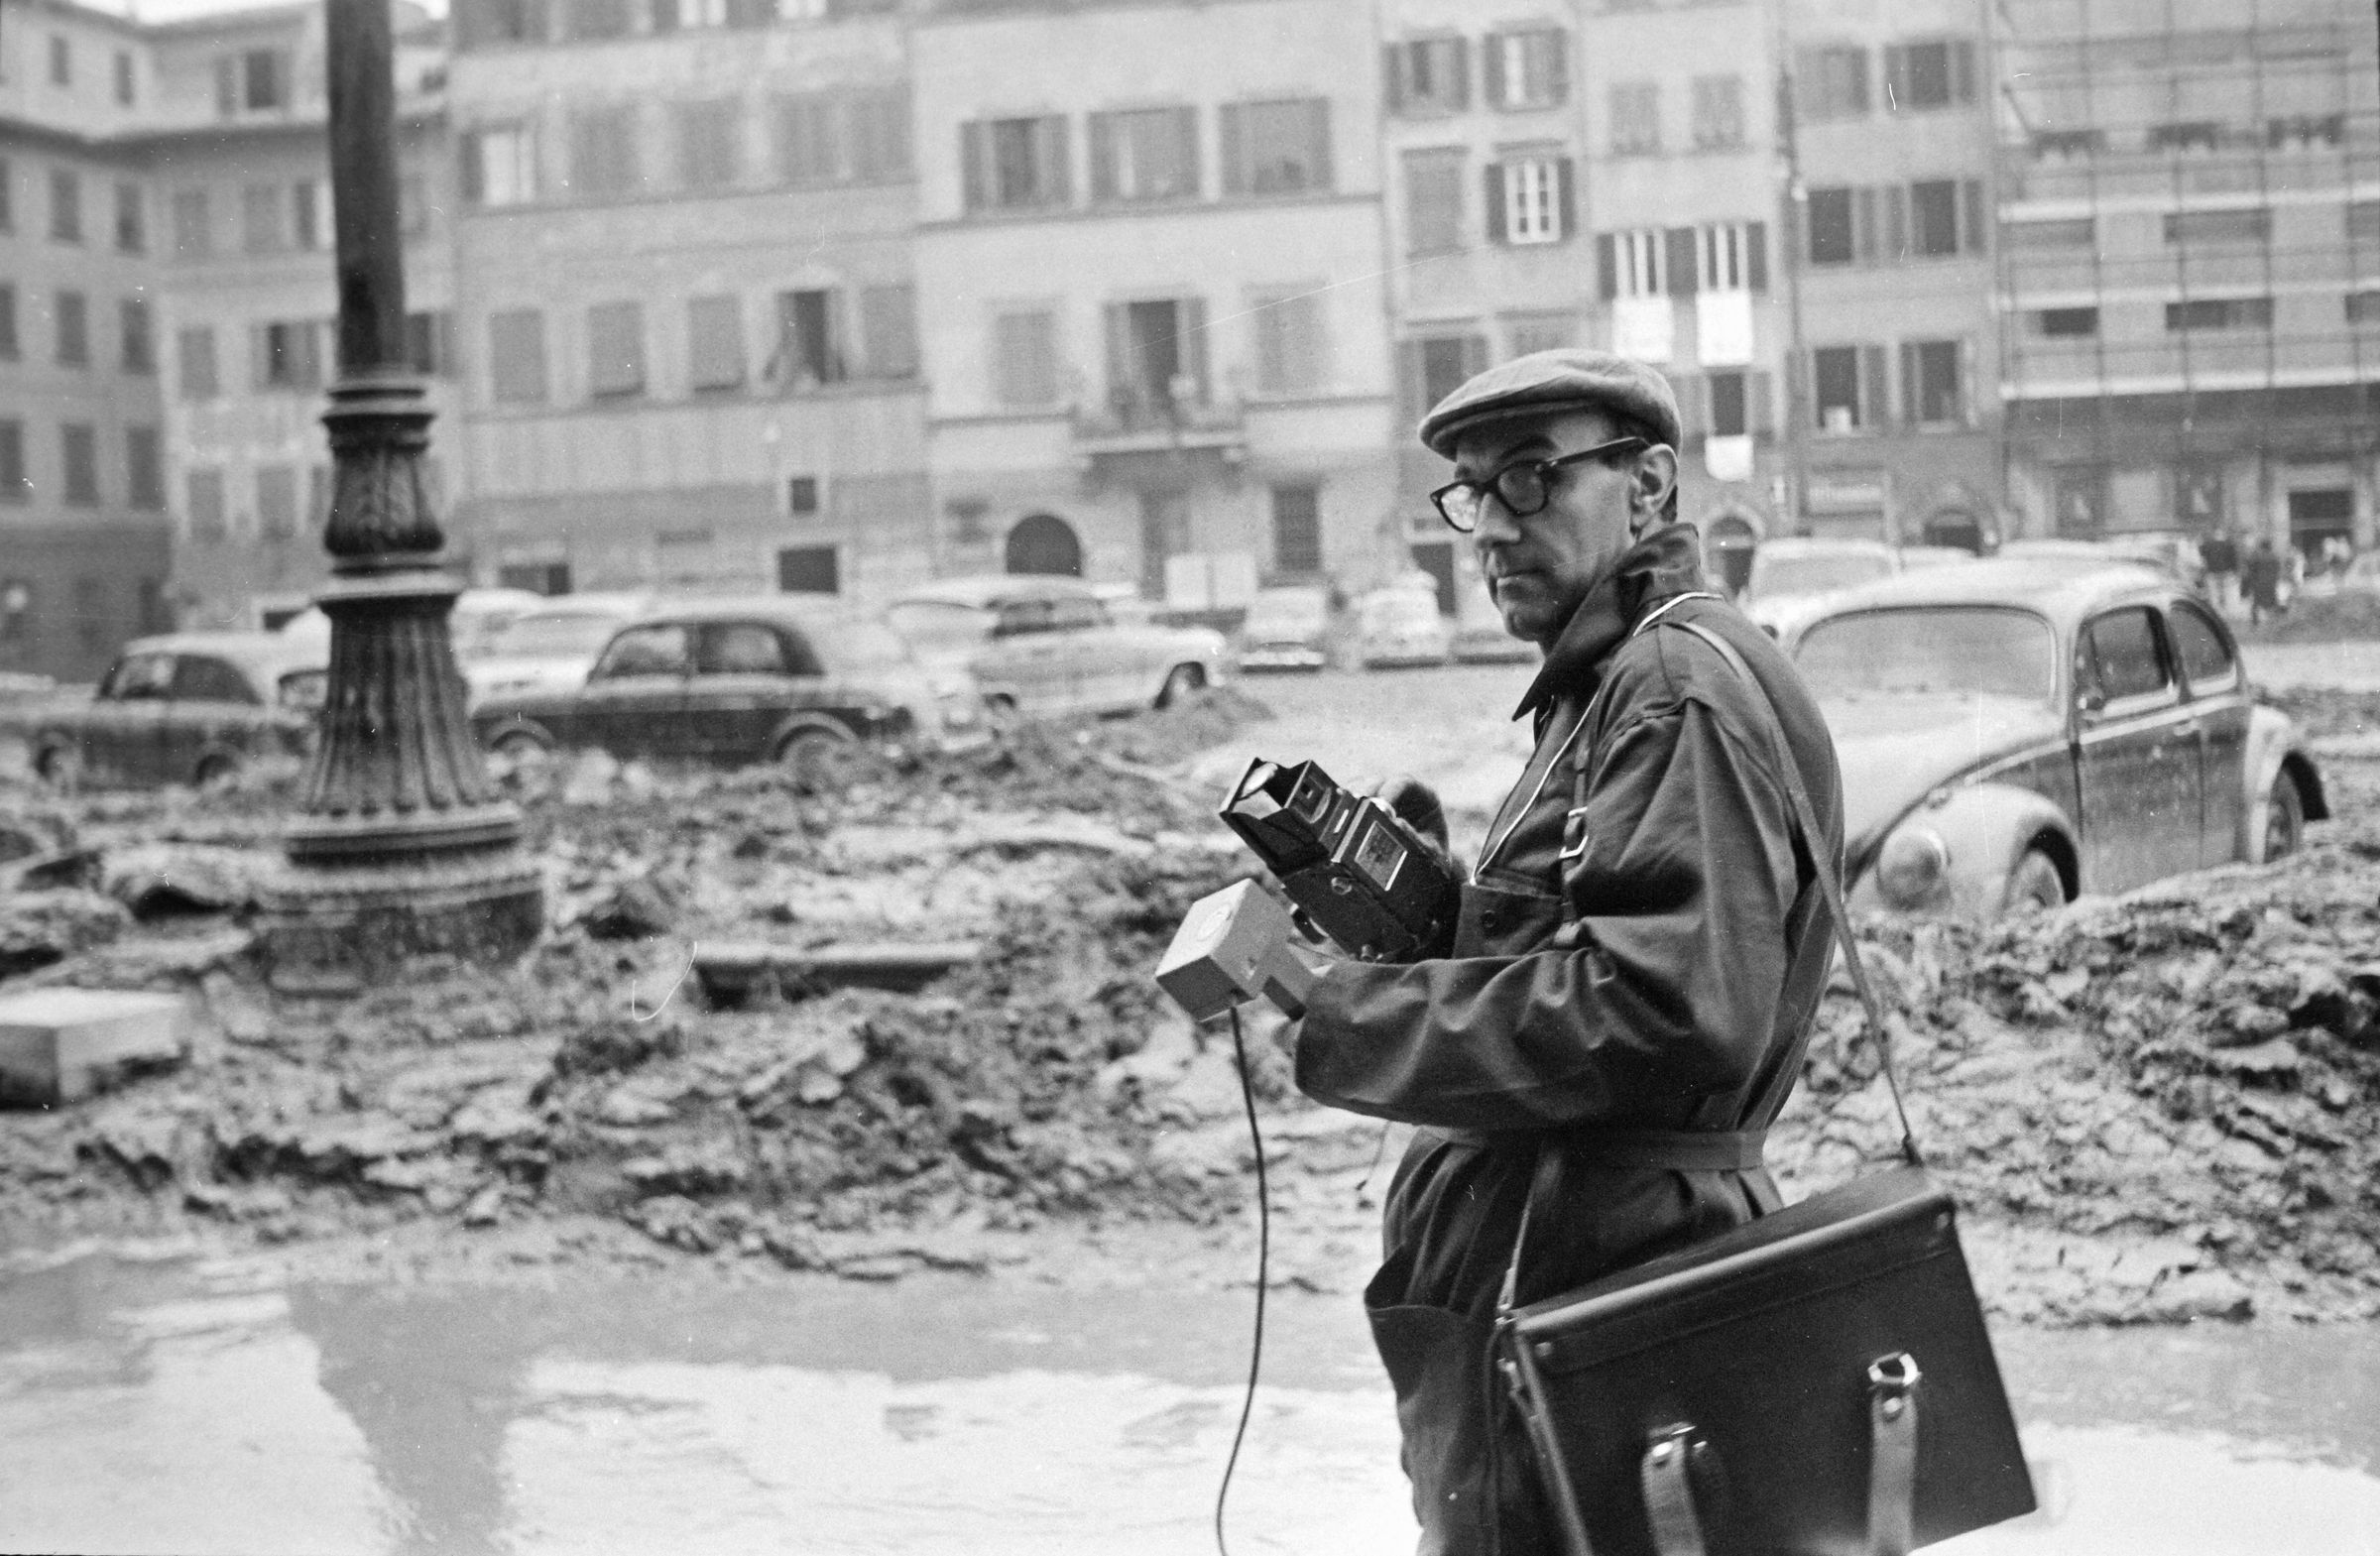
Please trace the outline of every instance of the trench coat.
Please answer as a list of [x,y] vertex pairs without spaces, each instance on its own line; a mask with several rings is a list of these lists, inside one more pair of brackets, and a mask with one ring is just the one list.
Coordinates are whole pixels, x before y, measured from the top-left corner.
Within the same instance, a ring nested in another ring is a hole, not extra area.
[[[1753,698],[1769,699],[1826,834],[1822,846],[1841,854],[1841,790],[1832,744],[1815,705],[1777,646],[1730,605],[1704,592],[1693,531],[1672,525],[1634,545],[1555,640],[1518,712],[1534,719],[1535,752],[1491,827],[1447,955],[1402,965],[1338,962],[1321,977],[1294,1037],[1297,1085],[1318,1102],[1418,1126],[1384,1202],[1383,1262],[1365,1294],[1373,1333],[1394,1387],[1424,1556],[1532,1556],[1557,1549],[1517,1423],[1491,1383],[1490,1327],[1541,1149],[1553,1153],[1517,1272],[1516,1300],[1524,1304],[1735,1226],[1780,1204],[1765,1170],[1668,1166],[1607,1149],[1612,1133],[1764,1130],[1791,1090],[1832,960],[1832,923],[1776,772],[1770,729]],[[1734,647],[1760,682],[1756,688],[1693,633],[1660,629],[1662,617],[1689,620]]]

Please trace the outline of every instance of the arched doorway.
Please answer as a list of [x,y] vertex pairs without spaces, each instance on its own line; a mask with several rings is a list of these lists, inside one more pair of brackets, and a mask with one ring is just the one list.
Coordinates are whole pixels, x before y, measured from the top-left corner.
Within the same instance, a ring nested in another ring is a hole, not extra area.
[[1983,526],[1973,514],[1963,509],[1937,510],[1926,519],[1922,532],[1924,544],[1955,547],[1980,554],[1984,544]]
[[1724,513],[1707,521],[1703,527],[1703,541],[1707,572],[1730,595],[1740,594],[1748,579],[1760,534],[1751,522],[1739,514]]
[[1083,569],[1082,547],[1074,531],[1065,521],[1046,513],[1027,516],[1011,529],[1005,542],[1005,571],[1011,574],[1081,576]]

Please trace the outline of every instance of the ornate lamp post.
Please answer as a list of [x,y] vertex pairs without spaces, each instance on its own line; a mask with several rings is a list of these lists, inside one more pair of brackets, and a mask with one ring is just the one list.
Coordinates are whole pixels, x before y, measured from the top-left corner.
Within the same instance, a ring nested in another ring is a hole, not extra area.
[[326,0],[329,144],[336,226],[339,373],[324,419],[333,457],[332,501],[325,538],[333,577],[318,599],[333,626],[323,737],[306,776],[299,813],[286,829],[287,864],[263,896],[265,937],[276,983],[288,988],[355,989],[412,955],[443,951],[488,963],[514,958],[535,938],[543,917],[540,879],[519,849],[520,815],[494,788],[465,721],[465,688],[453,659],[447,618],[460,586],[439,567],[444,539],[421,474],[431,418],[422,383],[407,364],[394,116],[393,42],[389,0]]

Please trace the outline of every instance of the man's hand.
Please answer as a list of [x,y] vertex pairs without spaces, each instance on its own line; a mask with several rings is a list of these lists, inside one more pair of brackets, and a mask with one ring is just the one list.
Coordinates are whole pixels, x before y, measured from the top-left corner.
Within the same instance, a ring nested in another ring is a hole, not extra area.
[[1422,780],[1409,775],[1398,775],[1387,779],[1374,789],[1373,794],[1402,820],[1434,845],[1442,863],[1446,862],[1450,849],[1448,825],[1443,805],[1432,787]]

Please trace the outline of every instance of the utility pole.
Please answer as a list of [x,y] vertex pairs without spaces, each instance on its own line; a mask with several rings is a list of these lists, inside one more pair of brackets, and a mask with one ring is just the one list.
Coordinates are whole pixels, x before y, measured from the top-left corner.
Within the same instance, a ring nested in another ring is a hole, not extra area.
[[327,699],[298,814],[285,829],[286,864],[261,895],[265,943],[276,987],[301,992],[351,993],[385,977],[409,957],[442,953],[488,964],[518,957],[541,928],[543,904],[538,873],[520,851],[521,815],[493,786],[466,721],[466,690],[453,658],[447,618],[460,587],[442,567],[443,537],[422,472],[431,419],[423,383],[407,362],[395,125],[394,48],[390,0],[326,0],[329,161],[335,212],[339,368],[324,417],[333,462],[332,500],[324,538],[333,576],[318,599],[332,625]]
[[1808,193],[1799,165],[1795,86],[1784,5],[1780,5],[1775,47],[1777,51],[1777,119],[1784,196],[1782,207],[1788,333],[1783,400],[1786,419],[1787,496],[1780,515],[1788,534],[1805,533],[1808,522],[1808,472],[1807,440],[1813,412],[1809,400],[1812,375],[1805,340],[1802,277],[1808,242]]

